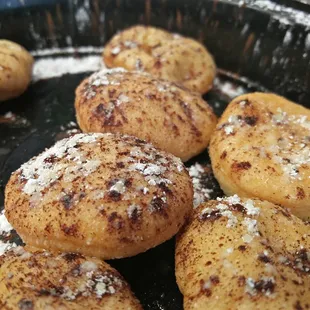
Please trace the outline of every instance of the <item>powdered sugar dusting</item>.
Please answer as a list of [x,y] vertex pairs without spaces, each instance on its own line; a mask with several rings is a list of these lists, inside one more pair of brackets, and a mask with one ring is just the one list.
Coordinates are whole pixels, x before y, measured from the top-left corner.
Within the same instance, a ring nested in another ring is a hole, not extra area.
[[13,230],[13,228],[9,222],[8,221],[5,215],[5,210],[2,210],[0,213],[0,237],[4,238],[5,241],[4,241],[0,239],[0,256],[4,254],[4,253],[12,248],[17,246],[13,241],[13,243],[9,241],[9,238]]
[[97,72],[96,72],[89,77],[86,87],[84,95],[85,95],[87,99],[89,99],[95,96],[97,87],[101,86],[114,85],[120,85],[120,82],[121,78],[119,75],[115,76],[115,73],[121,73],[126,72],[126,70],[122,68],[115,68],[111,69],[104,69]]
[[[160,211],[167,206],[167,194],[170,190],[170,185],[174,183],[174,173],[179,173],[184,170],[184,166],[180,159],[167,153],[163,153],[154,148],[154,146],[141,140],[137,139],[136,141],[142,145],[140,146],[135,146],[131,149],[130,154],[127,159],[128,170],[138,172],[148,184],[148,188],[143,186],[138,189],[145,195],[152,191],[151,186],[155,186],[161,189],[160,195],[158,192],[152,197],[148,208],[151,213]],[[132,213],[134,207],[132,207],[127,212]],[[139,207],[137,211],[139,214]]]
[[[271,120],[272,126],[281,131],[281,136],[277,141],[277,143],[268,147],[267,150],[272,156],[275,163],[280,164],[284,174],[286,174],[291,179],[297,179],[301,181],[302,177],[299,170],[302,166],[306,166],[310,164],[310,142],[309,138],[310,134],[310,121],[306,115],[290,115],[278,108],[276,113],[271,116]],[[296,130],[297,134],[294,134]]]
[[217,198],[217,205],[213,208],[206,208],[202,210],[200,216],[201,220],[210,218],[225,217],[227,218],[227,222],[226,227],[231,228],[235,227],[239,222],[238,218],[235,214],[236,211],[241,212],[246,215],[240,223],[246,228],[246,234],[242,236],[242,240],[246,243],[250,243],[254,237],[259,236],[257,224],[257,219],[253,218],[259,216],[260,212],[259,208],[255,206],[254,201],[250,199],[246,200],[242,200],[236,195],[228,197],[222,198]]
[[54,48],[35,50],[37,51],[31,51],[32,56],[49,56],[53,55],[72,54],[97,54],[102,53],[103,49],[102,47],[90,46],[81,46],[79,47],[70,47],[60,48],[54,47]]
[[233,135],[239,127],[240,128],[243,124],[244,126],[244,122],[241,117],[234,115],[229,116],[229,117],[227,122],[218,126],[217,129],[219,130],[224,129],[225,134],[228,135]]
[[7,252],[8,251],[16,247],[17,247],[16,243],[5,242],[1,240],[0,241],[0,256],[1,256]]
[[210,195],[213,191],[213,189],[206,188],[204,184],[204,176],[206,172],[203,166],[198,163],[196,163],[190,167],[188,169],[190,177],[192,178],[193,187],[194,191],[194,208],[198,207],[200,204],[210,199]]
[[32,81],[35,82],[39,80],[57,77],[61,76],[65,74],[74,74],[78,73],[92,71],[96,71],[106,67],[105,66],[102,60],[102,57],[98,55],[91,55],[89,56],[79,57],[79,58],[71,56],[67,57],[47,58],[39,59],[35,61],[33,69],[33,76]]
[[[23,188],[23,192],[29,195],[40,195],[42,191],[48,187],[59,178],[63,175],[64,180],[69,182],[73,179],[71,178],[80,175],[86,176],[93,172],[100,165],[100,161],[96,160],[89,160],[84,152],[80,149],[80,145],[86,143],[95,143],[97,139],[105,135],[97,133],[99,134],[77,134],[69,138],[57,142],[54,146],[22,165],[18,172],[20,173],[19,177],[20,181],[24,184]],[[58,161],[61,159],[66,159],[67,165]]]
[[[183,165],[180,159],[176,157],[172,156],[167,157],[163,156],[159,156],[158,151],[155,151],[155,148],[150,144],[146,143],[144,146],[144,150],[140,149],[133,149],[130,154],[132,158],[129,158],[129,171],[136,171],[143,175],[148,184],[155,186],[155,185],[166,184],[172,184],[172,181],[165,177],[166,174],[172,167],[180,172],[183,170]],[[143,162],[139,161],[142,160]]]
[[220,91],[222,93],[231,99],[246,93],[246,89],[245,88],[241,86],[237,86],[231,82],[227,81],[221,81],[218,77],[214,79],[214,87]]
[[2,210],[0,213],[0,235],[9,235],[13,229],[13,228],[9,222],[8,221],[5,215],[5,210]]

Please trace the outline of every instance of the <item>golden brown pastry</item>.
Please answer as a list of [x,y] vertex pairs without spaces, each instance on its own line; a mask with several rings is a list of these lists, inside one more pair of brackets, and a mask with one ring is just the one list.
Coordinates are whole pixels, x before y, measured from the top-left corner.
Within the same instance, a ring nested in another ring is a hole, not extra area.
[[303,219],[310,219],[310,110],[303,107],[274,94],[252,93],[235,98],[228,106],[221,118],[210,142],[210,155],[214,173],[226,195],[237,194],[244,197],[255,197],[275,203],[291,209],[292,213]]
[[125,257],[135,255],[160,244],[173,236],[183,224],[192,208],[193,196],[191,181],[187,171],[180,160],[172,155],[156,149],[150,144],[133,137],[110,134],[77,134],[69,138],[59,141],[52,147],[23,165],[11,177],[5,189],[5,208],[7,218],[26,244],[34,247],[65,252],[76,252],[105,259]]
[[195,40],[175,34],[170,33],[158,28],[142,26],[135,26],[124,30],[113,37],[106,45],[103,52],[103,57],[105,64],[109,67],[123,67],[130,71],[143,71],[151,73],[155,77],[181,83],[187,88],[201,93],[205,93],[211,89],[216,73],[216,67],[212,57],[204,46]]
[[176,84],[163,80],[155,79],[148,74],[139,72],[129,72],[119,68],[99,71],[83,81],[77,89],[75,104],[77,120],[83,132],[118,132],[136,136],[151,142],[156,146],[179,157],[184,161],[198,154],[207,147],[211,134],[215,128],[217,119],[211,108],[201,97],[198,93],[193,93]]
[[118,272],[100,259],[85,257],[79,254],[70,253],[62,254],[53,254],[42,251],[38,251],[33,253],[27,252],[21,247],[17,247],[4,255],[0,257],[0,306],[1,310],[9,310],[13,309],[28,310],[82,310],[86,309],[93,310],[112,310],[133,310],[137,309],[142,310],[141,306],[131,291],[129,286]]
[[27,88],[31,80],[33,60],[33,58],[28,51],[18,44],[7,40],[0,40],[0,101],[2,101],[16,97],[22,94]]
[[265,309],[263,310],[309,309],[310,305],[310,226],[284,209],[266,201],[241,199],[237,195],[202,204],[195,210],[190,223],[183,230],[178,237],[176,248],[176,276],[178,285],[184,296],[184,310],[203,310],[207,309],[228,310]]

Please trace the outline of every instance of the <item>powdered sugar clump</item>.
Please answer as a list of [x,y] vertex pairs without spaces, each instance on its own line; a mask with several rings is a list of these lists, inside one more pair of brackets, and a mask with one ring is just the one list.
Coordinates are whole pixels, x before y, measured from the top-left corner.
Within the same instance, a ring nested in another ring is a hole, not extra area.
[[257,220],[250,218],[246,217],[242,222],[242,223],[246,228],[248,233],[242,237],[243,241],[247,243],[250,243],[254,237],[255,236],[259,236],[257,225]]
[[235,133],[236,129],[238,129],[243,123],[243,119],[235,115],[231,115],[230,117],[229,115],[228,121],[225,123],[224,123],[217,127],[217,129],[221,129],[224,128],[224,131],[226,135],[231,135]]
[[118,180],[115,184],[111,186],[109,190],[112,191],[114,191],[118,193],[123,194],[126,190],[125,181],[123,178],[122,180]]

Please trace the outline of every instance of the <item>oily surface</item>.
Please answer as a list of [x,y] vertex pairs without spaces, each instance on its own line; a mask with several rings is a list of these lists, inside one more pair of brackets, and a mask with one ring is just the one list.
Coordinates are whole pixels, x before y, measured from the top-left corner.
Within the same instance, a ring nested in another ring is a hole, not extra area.
[[32,56],[21,46],[13,42],[6,40],[0,40],[0,68],[1,66],[0,75],[0,102],[12,98],[17,97],[25,91],[29,84],[31,79],[33,60]]
[[217,119],[210,106],[203,100],[199,94],[190,91],[177,84],[154,78],[148,74],[137,72],[130,72],[120,69],[99,71],[83,81],[77,89],[75,102],[76,114],[79,125],[84,132],[117,132],[132,135],[151,142],[156,146],[179,157],[185,161],[203,151],[207,146],[216,124]]
[[210,154],[213,171],[223,190],[227,195],[236,194],[247,197],[255,197],[279,204],[290,209],[294,214],[303,219],[310,219],[310,110],[303,107],[274,94],[252,93],[235,98],[228,106],[221,118],[210,143]]
[[149,144],[134,137],[109,134],[78,134],[60,141],[51,148],[26,163],[13,174],[6,188],[5,210],[7,218],[27,245],[52,250],[77,252],[106,259],[131,256],[145,251],[171,238],[183,224],[192,207],[193,199],[192,184],[187,172],[181,161],[172,155],[159,151]]
[[184,309],[216,309],[220,310],[249,309],[310,309],[310,245],[309,241],[310,231],[309,226],[283,208],[265,201],[241,199],[236,195],[231,197],[208,202],[201,205],[195,210],[191,221],[178,236],[175,258],[177,283],[184,296]]
[[105,64],[109,67],[123,67],[131,71],[135,70],[149,72],[154,76],[172,81],[181,83],[186,87],[197,92],[204,93],[211,89],[216,72],[216,67],[212,57],[204,46],[195,40],[175,34],[170,33],[154,27],[134,26],[123,31],[113,37],[104,48],[103,57]]
[[38,251],[33,253],[27,252],[20,246],[0,257],[0,309],[5,310],[17,309],[24,310],[30,310],[34,309],[39,310],[51,310],[55,309],[64,310],[81,310],[87,308],[91,310],[102,309],[130,310],[143,309],[131,291],[129,286],[118,272],[106,263],[98,259],[86,257],[79,254],[69,253],[57,255],[46,252]]

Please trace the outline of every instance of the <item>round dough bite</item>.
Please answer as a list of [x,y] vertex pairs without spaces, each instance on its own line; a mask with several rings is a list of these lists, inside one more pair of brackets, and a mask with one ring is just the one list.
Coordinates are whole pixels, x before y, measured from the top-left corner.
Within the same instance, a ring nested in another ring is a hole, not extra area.
[[109,134],[78,134],[58,142],[52,147],[23,165],[11,177],[5,189],[5,210],[7,218],[27,245],[52,251],[71,252],[108,259],[132,256],[156,246],[172,237],[183,224],[192,208],[193,200],[193,192],[190,178],[181,161],[172,155],[156,149],[151,145],[134,137]]
[[226,195],[237,194],[244,197],[255,197],[281,205],[290,209],[292,213],[303,219],[310,219],[310,110],[303,107],[274,94],[252,93],[235,98],[228,106],[221,118],[211,140],[209,148],[213,171],[221,187]]
[[263,309],[267,310],[308,309],[310,305],[310,226],[281,207],[265,201],[245,199],[240,199],[237,195],[226,198],[210,201],[201,205],[194,211],[191,221],[178,236],[176,247],[176,276],[178,285],[184,296],[184,310],[202,310],[206,309],[229,310]]
[[27,88],[31,80],[33,60],[33,58],[28,51],[21,46],[13,42],[6,40],[0,40],[0,101],[2,101],[20,96]]
[[119,310],[133,310],[137,309],[142,310],[141,306],[131,291],[129,286],[120,274],[114,269],[106,263],[98,259],[85,257],[79,254],[70,253],[62,254],[53,254],[42,251],[37,251],[33,253],[27,252],[22,247],[18,247],[0,257],[0,309],[5,310],[15,309],[28,310],[34,309],[39,310],[82,310],[86,308],[90,310],[108,310],[112,309]]
[[181,83],[189,89],[201,93],[209,91],[212,87],[216,72],[216,66],[212,57],[204,46],[200,43],[192,39],[177,34],[173,34],[158,28],[142,26],[135,26],[124,30],[113,37],[106,45],[103,52],[103,57],[105,64],[109,67],[123,67],[130,71],[135,70],[149,72],[154,76],[172,81]]
[[118,132],[135,136],[153,143],[157,147],[171,153],[185,161],[198,154],[207,147],[212,133],[215,128],[217,119],[211,108],[201,97],[198,93],[191,92],[176,84],[163,80],[155,79],[149,74],[138,72],[130,72],[120,68],[104,70],[95,73],[81,83],[76,91],[75,107],[77,120],[81,129],[85,132]]

